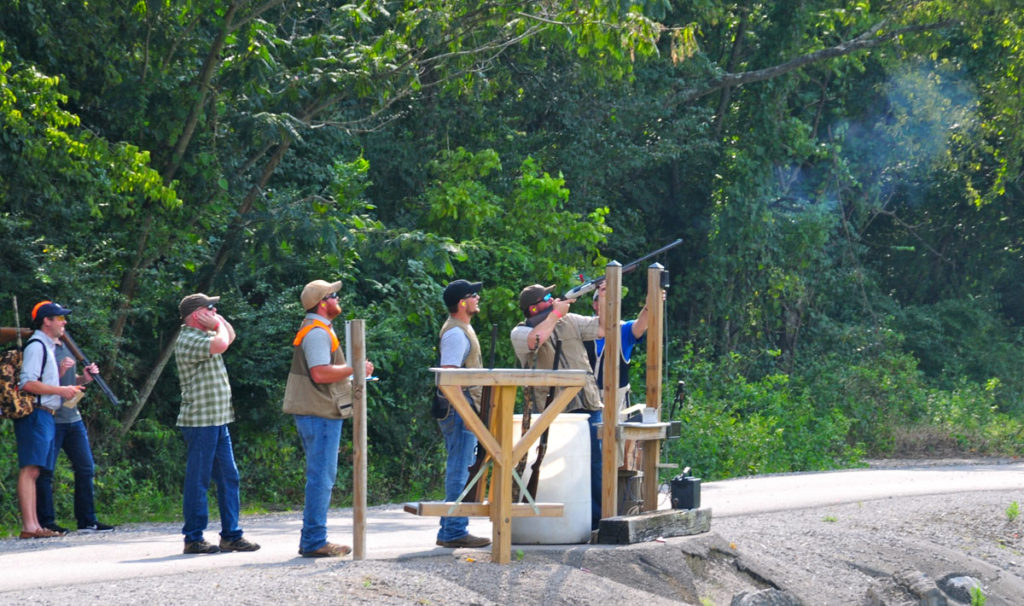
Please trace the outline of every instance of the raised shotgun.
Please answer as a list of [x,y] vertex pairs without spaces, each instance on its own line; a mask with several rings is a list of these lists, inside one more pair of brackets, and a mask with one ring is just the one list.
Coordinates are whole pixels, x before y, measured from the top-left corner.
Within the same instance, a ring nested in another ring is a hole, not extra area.
[[[567,291],[563,297],[564,300],[574,300],[584,295],[593,291],[605,280],[605,276],[601,276],[587,281]],[[630,262],[622,267],[621,273],[626,274],[638,268],[641,263],[681,244],[683,240],[680,238],[656,250]]]

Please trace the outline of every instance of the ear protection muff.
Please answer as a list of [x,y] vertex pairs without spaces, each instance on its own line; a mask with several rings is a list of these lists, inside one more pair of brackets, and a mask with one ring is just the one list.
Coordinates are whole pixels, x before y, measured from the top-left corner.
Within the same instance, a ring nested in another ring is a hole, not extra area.
[[529,308],[530,316],[535,315],[551,307],[552,307],[553,303],[550,299],[545,301],[541,301],[536,304],[530,306]]

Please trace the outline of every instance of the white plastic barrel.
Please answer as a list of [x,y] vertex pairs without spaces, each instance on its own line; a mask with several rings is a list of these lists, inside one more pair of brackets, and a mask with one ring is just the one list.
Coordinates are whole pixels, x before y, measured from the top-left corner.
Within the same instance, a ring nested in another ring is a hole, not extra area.
[[[572,414],[561,414],[551,423],[546,454],[541,464],[536,501],[543,503],[561,503],[565,506],[563,517],[514,517],[511,521],[511,543],[516,544],[568,544],[589,543],[591,534],[590,456],[589,427],[586,415]],[[523,480],[527,484],[536,454],[536,441],[530,450]],[[513,430],[517,440],[521,434],[521,415],[513,415]],[[534,419],[539,418],[539,414],[533,414]]]

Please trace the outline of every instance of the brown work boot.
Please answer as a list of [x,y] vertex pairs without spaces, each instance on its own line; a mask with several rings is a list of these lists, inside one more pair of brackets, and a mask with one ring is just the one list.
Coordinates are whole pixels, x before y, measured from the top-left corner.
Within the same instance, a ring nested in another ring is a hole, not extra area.
[[435,542],[439,546],[447,548],[477,548],[484,547],[490,544],[492,540],[482,537],[478,537],[471,534],[467,534],[456,539],[445,541],[439,539]]
[[186,542],[183,552],[185,554],[208,554],[220,552],[220,548],[216,545],[211,544],[204,540],[200,540],[200,541]]
[[244,552],[248,552],[255,551],[260,549],[260,545],[249,541],[243,537],[240,537],[232,541],[229,541],[222,538],[219,544],[220,551],[229,552],[235,551]]
[[328,542],[323,546],[315,550],[303,552],[300,548],[299,553],[302,557],[316,558],[323,557],[342,557],[351,553],[351,548],[346,545],[339,545]]

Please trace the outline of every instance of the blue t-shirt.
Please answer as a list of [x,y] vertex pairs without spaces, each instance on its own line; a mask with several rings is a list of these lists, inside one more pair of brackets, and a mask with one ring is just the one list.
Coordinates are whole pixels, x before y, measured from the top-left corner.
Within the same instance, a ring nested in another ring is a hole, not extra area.
[[[644,339],[642,335],[639,339],[634,337],[632,330],[635,320],[625,321],[620,323],[621,334],[620,338],[621,342],[620,376],[619,379],[620,387],[624,387],[629,384],[629,363],[634,346]],[[603,364],[598,364],[598,360],[602,354],[605,342],[604,338],[599,338],[594,341],[594,349],[596,357],[591,360],[598,366],[594,369],[596,374],[598,388],[603,390]]]
[[[640,339],[635,338],[632,331],[632,327],[636,320],[632,320],[620,323],[621,333],[621,349],[624,360],[628,363],[631,358],[631,354],[634,347],[637,343],[643,339],[642,335]],[[605,338],[598,338],[595,342],[597,356],[602,354],[604,346]]]

